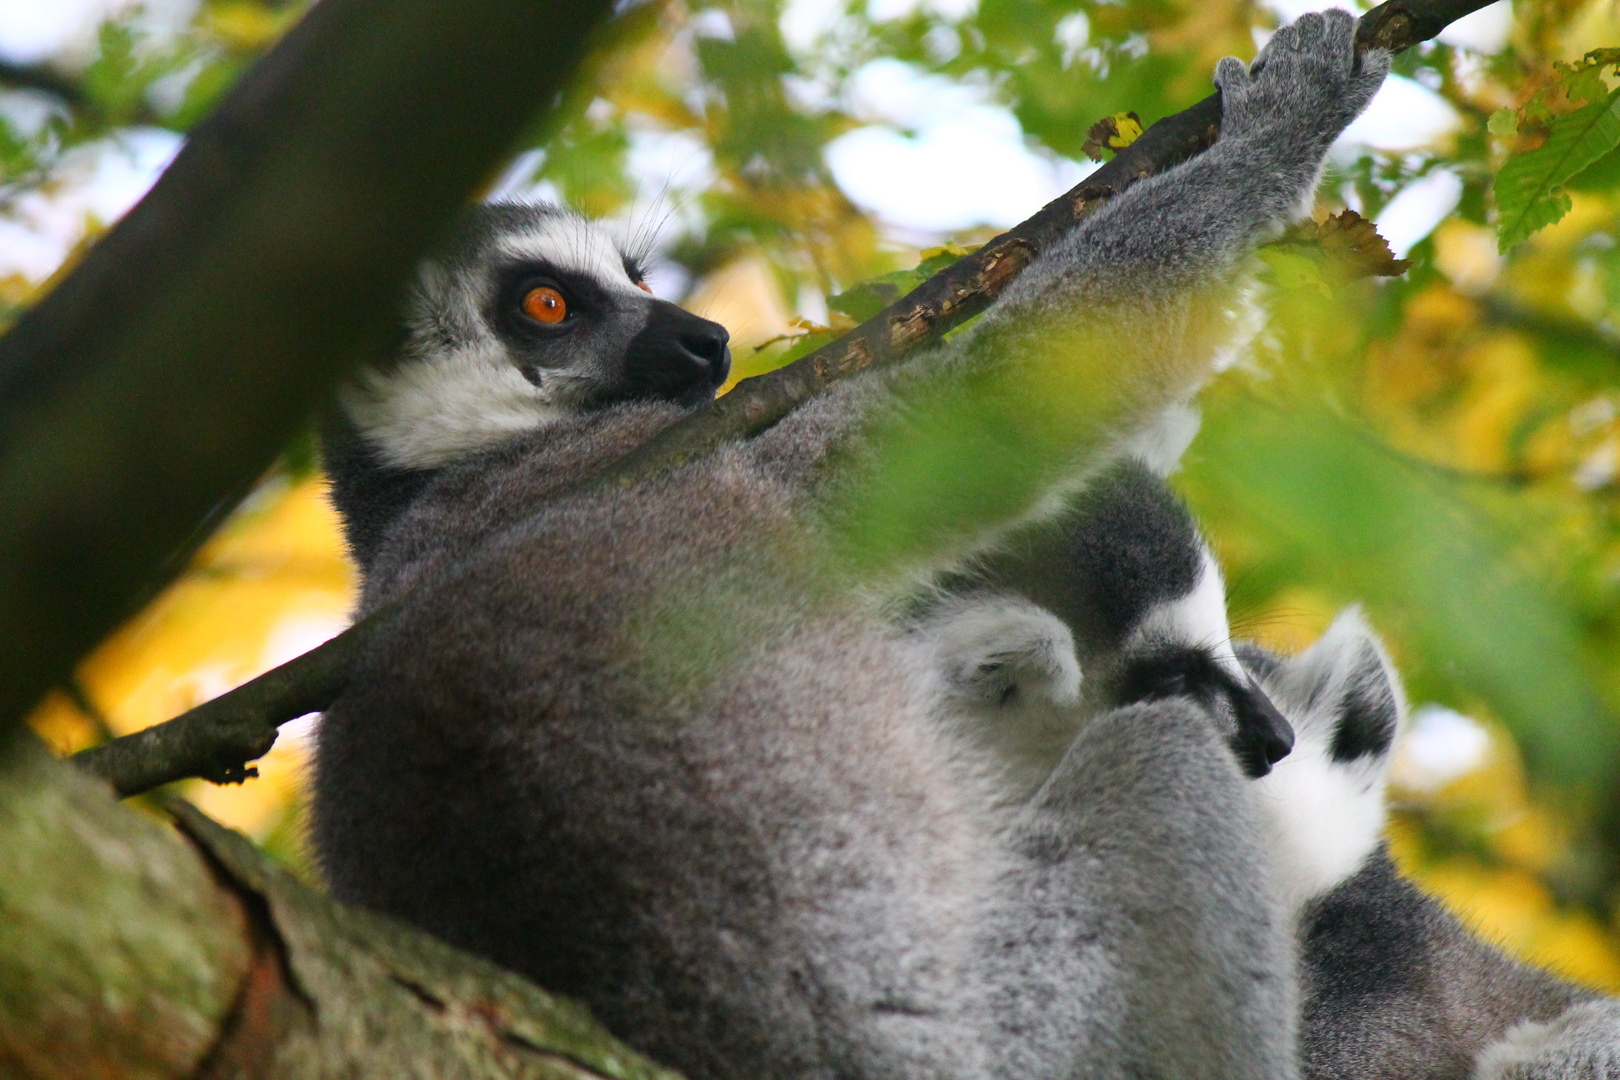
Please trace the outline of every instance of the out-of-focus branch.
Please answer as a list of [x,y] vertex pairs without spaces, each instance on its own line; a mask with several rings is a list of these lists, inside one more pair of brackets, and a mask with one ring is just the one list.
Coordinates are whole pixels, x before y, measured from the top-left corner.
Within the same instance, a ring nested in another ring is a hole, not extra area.
[[57,98],[65,104],[76,107],[85,104],[85,95],[77,82],[50,65],[42,64],[22,64],[0,58],[0,85],[16,89],[35,90]]
[[245,76],[216,111],[193,130],[183,151],[151,191],[49,294],[0,339],[0,642],[0,728],[16,722],[78,659],[183,566],[208,525],[235,504],[353,360],[387,355],[399,292],[421,250],[541,109],[567,85],[590,34],[609,14],[611,0],[322,0]]
[[[1163,172],[1208,147],[1219,134],[1220,98],[1212,95],[1188,109],[1159,121],[1074,189],[1044,207],[1032,217],[941,272],[846,335],[775,372],[740,382],[729,394],[671,426],[588,482],[594,485],[627,484],[701,456],[726,443],[761,431],[828,386],[857,372],[898,359],[930,343],[991,304],[1032,258],[1112,195],[1144,177]],[[145,790],[145,777],[199,775],[177,757],[170,766],[163,757],[167,737],[155,733],[170,725],[184,725],[185,738],[172,744],[192,747],[184,761],[220,762],[236,751],[238,732],[252,728],[273,741],[274,726],[334,701],[345,679],[343,638],[368,638],[387,611],[375,612],[308,657],[307,678],[331,695],[320,701],[314,693],[296,697],[297,713],[291,712],[279,668],[235,690],[228,737],[223,734],[218,745],[234,749],[215,757],[207,749],[211,718],[199,708],[165,724],[80,755],[124,793]],[[1357,40],[1398,51],[1431,37],[1451,21],[1486,5],[1491,0],[1392,0],[1361,17]],[[125,758],[118,744],[147,737],[138,755]],[[125,759],[144,761],[143,774],[123,773]],[[251,757],[228,763],[233,778]]]
[[1503,326],[1526,330],[1538,335],[1620,359],[1620,335],[1604,327],[1585,320],[1541,311],[1503,295],[1487,294],[1477,300],[1490,322]]

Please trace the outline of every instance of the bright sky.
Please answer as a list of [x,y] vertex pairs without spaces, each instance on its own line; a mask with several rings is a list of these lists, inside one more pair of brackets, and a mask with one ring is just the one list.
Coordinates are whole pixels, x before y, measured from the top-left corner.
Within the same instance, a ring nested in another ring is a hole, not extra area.
[[[944,232],[979,224],[1011,226],[1072,185],[1092,167],[1030,149],[1015,117],[983,91],[930,76],[896,60],[877,60],[856,73],[850,106],[869,122],[830,144],[827,162],[849,197],[876,214],[899,237],[925,243]],[[178,150],[178,140],[162,131],[133,131],[97,147],[87,148],[64,166],[64,182],[52,195],[30,194],[0,226],[0,276],[16,272],[35,279],[50,273],[82,233],[87,217],[111,222],[139,197]],[[88,55],[97,22],[109,12],[131,6],[130,0],[6,0],[0,3],[0,56],[27,63],[54,58],[70,66]],[[1410,80],[1392,76],[1369,110],[1343,137],[1344,153],[1357,143],[1387,149],[1421,148],[1457,123],[1453,110],[1437,94]],[[681,213],[683,193],[701,187],[712,168],[705,148],[689,137],[647,132],[636,135],[632,162],[644,193],[643,214],[660,207]],[[1454,175],[1440,171],[1407,189],[1379,216],[1378,225],[1400,254],[1428,234],[1455,205],[1462,187]],[[1512,17],[1507,0],[1502,0],[1449,27],[1444,39],[1488,53],[1504,45]],[[791,46],[805,49],[836,20],[840,0],[793,0],[782,20]],[[155,29],[184,25],[197,0],[144,0],[145,20]],[[872,0],[884,15],[899,16],[920,2],[955,16],[969,11],[974,0]],[[1322,6],[1318,3],[1273,0],[1272,5],[1284,18]],[[730,28],[718,26],[703,31],[724,35]]]

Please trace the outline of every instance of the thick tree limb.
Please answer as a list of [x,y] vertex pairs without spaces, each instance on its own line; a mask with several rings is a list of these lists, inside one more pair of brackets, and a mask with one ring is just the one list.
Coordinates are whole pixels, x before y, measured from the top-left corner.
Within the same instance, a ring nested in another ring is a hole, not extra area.
[[[992,303],[1034,256],[1117,191],[1184,161],[1211,145],[1220,131],[1220,98],[1214,94],[1188,109],[1155,123],[1136,141],[1080,184],[1011,230],[941,272],[845,336],[775,372],[743,381],[725,397],[681,420],[589,482],[596,485],[627,484],[701,456],[726,443],[764,430],[799,404],[851,374],[898,359],[934,341]],[[320,649],[295,662],[313,692],[287,696],[286,665],[239,687],[228,710],[212,714],[206,704],[176,719],[79,755],[79,759],[125,794],[146,790],[151,778],[203,775],[198,763],[237,779],[250,757],[234,757],[240,749],[273,743],[275,726],[333,701],[343,686],[349,646],[334,647],[346,638],[363,643],[389,611],[385,608],[369,616]],[[1491,0],[1392,0],[1361,17],[1358,40],[1399,51],[1426,40],[1452,21],[1486,5]],[[160,734],[171,725],[181,726],[176,737]],[[210,741],[214,723],[221,724],[219,737]],[[314,688],[329,692],[323,701]]]
[[236,502],[354,358],[387,354],[399,292],[422,248],[542,107],[566,86],[591,31],[607,17],[611,0],[324,0],[308,13],[191,135],[182,153],[144,200],[89,252],[82,264],[0,339],[0,642],[0,728],[14,722],[143,599],[177,573],[212,521]]
[[536,1080],[679,1080],[613,1040],[582,1008],[411,928],[321,897],[269,862],[249,842],[174,799],[182,833],[116,804],[100,784],[50,758],[25,729],[12,731],[0,745],[0,995],[0,1075],[17,1080],[79,1080],[120,1077],[184,1080],[250,1076],[270,1080],[339,1076],[393,1080],[532,1078]]

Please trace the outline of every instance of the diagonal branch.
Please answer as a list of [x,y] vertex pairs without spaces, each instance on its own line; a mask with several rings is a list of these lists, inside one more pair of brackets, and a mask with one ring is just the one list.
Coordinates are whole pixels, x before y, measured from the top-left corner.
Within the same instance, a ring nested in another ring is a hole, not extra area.
[[[1219,135],[1221,108],[1218,93],[1158,122],[1074,189],[1045,206],[1033,216],[941,272],[846,335],[776,371],[741,382],[729,394],[672,425],[586,483],[624,486],[699,457],[726,443],[767,429],[792,409],[845,377],[907,356],[989,306],[1039,252],[1135,181],[1164,171],[1206,149]],[[76,759],[127,795],[191,775],[240,779],[253,747],[269,748],[279,724],[331,703],[343,689],[349,661],[388,618],[393,605],[375,611],[324,646],[237,689],[174,720],[81,753]],[[1450,23],[1492,0],[1391,0],[1361,17],[1357,44],[1401,51],[1435,35]]]

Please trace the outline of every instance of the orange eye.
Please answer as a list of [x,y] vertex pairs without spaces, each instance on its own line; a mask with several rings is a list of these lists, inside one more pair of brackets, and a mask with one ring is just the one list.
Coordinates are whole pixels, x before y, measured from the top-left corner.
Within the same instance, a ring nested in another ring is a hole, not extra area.
[[521,307],[524,313],[536,321],[544,324],[553,325],[560,323],[567,315],[567,302],[558,290],[544,285],[532,289],[524,296]]

